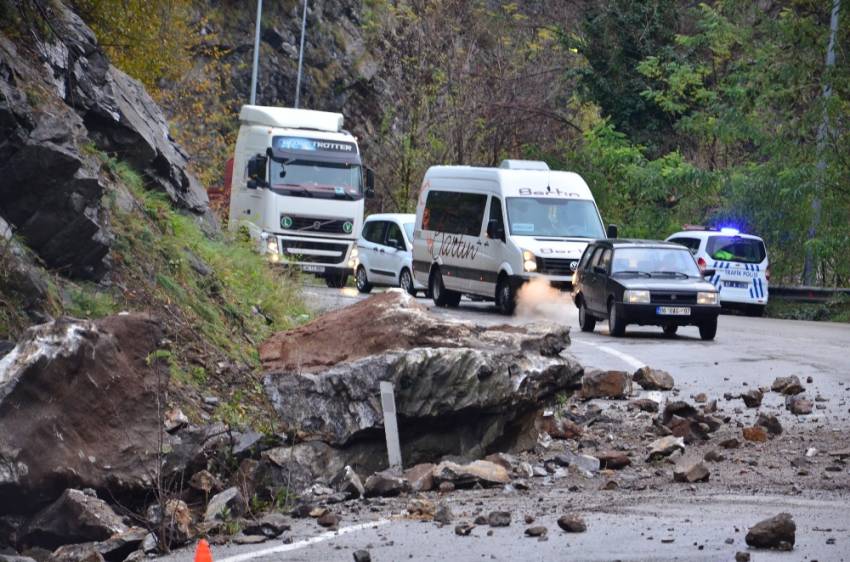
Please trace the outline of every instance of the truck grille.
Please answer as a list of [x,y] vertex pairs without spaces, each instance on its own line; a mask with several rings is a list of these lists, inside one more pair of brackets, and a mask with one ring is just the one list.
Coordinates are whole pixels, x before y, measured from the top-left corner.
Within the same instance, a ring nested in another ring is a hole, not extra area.
[[683,304],[696,304],[697,300],[697,296],[696,293],[660,291],[661,292],[651,291],[650,295],[651,303],[658,304],[668,304],[672,305]]
[[578,264],[579,260],[575,259],[549,258],[543,258],[537,257],[537,263],[538,267],[536,272],[543,274],[558,276],[572,276]]
[[291,231],[314,232],[334,234],[352,234],[354,221],[351,219],[330,219],[317,217],[282,215],[280,221],[281,229]]
[[[348,245],[315,241],[293,240],[282,238],[280,242],[283,255],[291,257],[300,262],[311,263],[337,264],[344,261],[348,249]],[[335,252],[335,255],[313,255],[301,253],[300,250],[318,250]]]

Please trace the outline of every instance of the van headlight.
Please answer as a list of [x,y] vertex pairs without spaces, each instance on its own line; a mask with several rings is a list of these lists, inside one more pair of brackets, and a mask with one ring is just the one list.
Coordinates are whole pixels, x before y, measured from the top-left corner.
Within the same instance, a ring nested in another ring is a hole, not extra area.
[[719,294],[716,292],[697,292],[697,305],[717,305],[719,302]]
[[352,269],[356,269],[358,262],[359,251],[357,247],[353,247],[351,251],[350,256],[348,263],[348,267]]
[[623,302],[627,304],[646,304],[650,303],[650,291],[646,290],[625,290],[623,297]]
[[523,250],[522,254],[523,260],[523,268],[525,272],[535,272],[537,269],[537,262],[536,257],[531,251],[527,250]]

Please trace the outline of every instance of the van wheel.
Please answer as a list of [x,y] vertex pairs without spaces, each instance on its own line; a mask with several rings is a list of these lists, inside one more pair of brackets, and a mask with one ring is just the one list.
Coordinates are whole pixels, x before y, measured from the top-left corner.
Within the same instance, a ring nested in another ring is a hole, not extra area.
[[590,314],[582,298],[579,299],[579,321],[580,327],[583,332],[593,332],[597,321],[595,317]]
[[676,335],[678,329],[678,325],[674,324],[668,324],[664,326],[663,325],[663,330],[664,334],[668,337],[672,337]]
[[609,314],[608,318],[610,335],[616,337],[621,337],[625,335],[626,319],[621,310],[618,310],[617,304],[612,300],[609,304]]
[[399,279],[399,287],[409,294],[415,297],[416,295],[416,290],[414,287],[413,279],[411,273],[407,268],[403,268],[400,274]]
[[325,277],[325,282],[327,287],[332,288],[343,288],[347,283],[349,275],[346,273],[339,274],[331,274]]
[[503,275],[499,280],[496,291],[495,300],[497,309],[501,314],[509,316],[514,313],[516,306],[516,296],[514,291],[507,276]]
[[712,319],[705,321],[699,325],[699,330],[700,336],[702,340],[713,340],[715,337],[717,329],[717,319],[716,317]]
[[363,266],[359,266],[356,272],[355,277],[355,284],[358,291],[363,294],[367,294],[371,292],[372,288],[371,282],[369,283],[366,270]]
[[461,297],[460,293],[446,289],[444,285],[441,273],[439,268],[434,268],[429,279],[429,288],[435,305],[442,307],[454,307],[458,306]]

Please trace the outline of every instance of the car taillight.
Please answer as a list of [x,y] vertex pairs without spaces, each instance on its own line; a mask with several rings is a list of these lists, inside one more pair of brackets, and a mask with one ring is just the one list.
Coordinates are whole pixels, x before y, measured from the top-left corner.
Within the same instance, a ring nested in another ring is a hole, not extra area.
[[767,281],[770,281],[771,273],[770,266],[768,266],[765,271],[765,276]]
[[706,261],[702,257],[698,257],[697,264],[701,272],[705,270],[707,265]]

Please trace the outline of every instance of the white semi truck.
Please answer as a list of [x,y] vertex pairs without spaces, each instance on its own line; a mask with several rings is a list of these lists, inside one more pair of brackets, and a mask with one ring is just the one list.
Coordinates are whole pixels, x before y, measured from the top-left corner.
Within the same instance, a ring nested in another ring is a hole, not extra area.
[[300,109],[246,105],[240,111],[240,125],[233,162],[228,226],[233,230],[245,229],[260,245],[260,251],[268,256],[270,262],[299,267],[303,271],[324,278],[328,287],[341,287],[346,284],[350,271],[349,262],[351,251],[362,228],[364,212],[364,197],[374,196],[373,172],[362,165],[356,137],[343,129],[342,114]]

